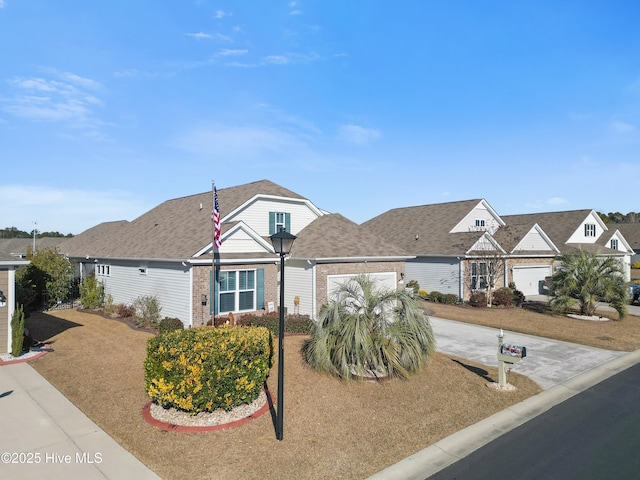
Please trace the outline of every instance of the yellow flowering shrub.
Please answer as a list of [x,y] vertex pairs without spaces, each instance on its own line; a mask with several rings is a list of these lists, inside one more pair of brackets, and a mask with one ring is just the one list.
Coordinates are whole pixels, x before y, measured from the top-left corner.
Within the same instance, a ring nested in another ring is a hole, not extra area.
[[144,367],[146,391],[151,400],[166,408],[172,407],[195,414],[205,411],[210,412],[220,408],[231,410],[236,406],[253,402],[260,394],[273,362],[273,341],[271,333],[265,327],[200,327],[166,333],[149,339]]

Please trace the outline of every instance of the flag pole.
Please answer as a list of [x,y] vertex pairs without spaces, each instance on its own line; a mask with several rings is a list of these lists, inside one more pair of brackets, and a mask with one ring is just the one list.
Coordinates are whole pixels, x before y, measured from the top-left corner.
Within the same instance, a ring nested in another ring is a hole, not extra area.
[[215,280],[215,229],[216,229],[214,216],[215,214],[215,183],[212,178],[212,215],[211,219],[212,233],[212,262],[210,278],[210,289],[211,319],[212,327],[215,327],[215,288],[214,284]]

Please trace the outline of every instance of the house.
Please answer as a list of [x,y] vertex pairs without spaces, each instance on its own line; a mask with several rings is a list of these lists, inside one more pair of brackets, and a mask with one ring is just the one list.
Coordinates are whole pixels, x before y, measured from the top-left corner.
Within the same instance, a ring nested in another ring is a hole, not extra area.
[[[617,224],[613,224],[608,227],[595,210],[578,210],[502,216],[504,220],[510,225],[520,225],[535,222],[539,225],[558,248],[561,254],[569,254],[576,253],[580,250],[605,256],[615,256],[622,262],[626,282],[630,280],[630,259],[634,252],[621,231],[617,228]],[[539,273],[538,278],[542,278]]]
[[463,201],[399,208],[388,211],[362,224],[366,228],[378,233],[388,241],[393,242],[415,257],[406,261],[406,281],[416,280],[423,290],[454,294],[467,301],[474,290],[485,290],[489,284],[497,288],[514,283],[517,289],[529,296],[543,293],[544,278],[552,274],[555,259],[559,254],[574,252],[580,249],[619,257],[625,267],[628,281],[630,248],[619,230],[608,230],[595,211],[590,210],[522,215],[500,216],[483,198]]
[[41,250],[57,248],[59,249],[69,237],[42,237],[34,239],[32,238],[22,238],[0,239],[0,252],[20,258],[26,258],[28,251],[34,251],[34,245],[36,252]]
[[9,353],[11,350],[11,341],[12,337],[11,330],[11,320],[16,307],[16,291],[15,274],[18,269],[29,264],[30,262],[4,253],[0,253],[0,353]]
[[636,262],[640,262],[640,223],[617,223],[608,225],[611,229],[615,228],[622,233],[627,241],[634,252],[630,260],[631,264]]
[[76,264],[79,277],[95,274],[104,286],[105,292],[114,303],[130,304],[143,294],[157,296],[163,309],[160,315],[179,318],[187,326],[198,326],[211,321],[212,315],[237,314],[275,310],[279,305],[280,256],[275,253],[269,237],[282,228],[297,237],[285,266],[285,308],[291,313],[305,314],[315,318],[337,284],[355,274],[368,273],[387,286],[395,289],[403,278],[405,261],[410,257],[400,248],[338,214],[331,214],[319,208],[308,199],[268,180],[241,185],[217,190],[221,220],[221,247],[214,249],[212,220],[213,193],[207,192],[166,201],[132,221],[117,221],[100,224],[65,242],[63,252]]
[[[558,250],[537,224],[509,227],[484,198],[463,201],[399,208],[388,211],[362,224],[366,228],[378,232],[389,241],[394,241],[407,252],[416,257],[406,261],[406,281],[416,280],[423,290],[456,295],[466,300],[474,290],[483,290],[490,283],[497,287],[509,285],[513,271],[520,272],[530,265],[550,265]],[[530,294],[537,293],[537,288]]]

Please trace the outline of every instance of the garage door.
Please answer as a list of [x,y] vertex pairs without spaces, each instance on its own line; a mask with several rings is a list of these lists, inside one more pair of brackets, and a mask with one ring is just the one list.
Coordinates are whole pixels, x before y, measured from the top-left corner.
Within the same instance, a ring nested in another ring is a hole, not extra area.
[[551,266],[518,266],[513,268],[513,280],[517,289],[521,291],[526,295],[537,295],[542,293],[540,290],[540,286],[545,277],[551,275]]
[[[371,273],[367,274],[375,283],[378,288],[382,288],[394,290],[397,288],[396,277],[396,272],[383,272],[381,273]],[[339,286],[347,282],[348,280],[357,276],[357,274],[347,274],[343,275],[331,275],[327,276],[327,295],[330,300],[335,291],[339,288]]]

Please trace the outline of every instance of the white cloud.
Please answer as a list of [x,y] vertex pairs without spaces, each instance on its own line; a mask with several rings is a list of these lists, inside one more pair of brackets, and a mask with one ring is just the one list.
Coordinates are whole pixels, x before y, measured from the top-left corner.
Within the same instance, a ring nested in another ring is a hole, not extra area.
[[15,97],[4,100],[3,110],[16,116],[30,120],[37,121],[67,122],[77,126],[92,127],[93,107],[103,104],[100,99],[87,91],[101,89],[101,83],[67,72],[60,73],[56,72],[56,76],[66,81],[55,80],[36,77],[26,78],[18,77],[11,79],[9,83],[16,92]]
[[232,13],[226,12],[222,10],[216,10],[215,15],[214,13],[214,18],[219,19],[223,19],[221,18],[227,17],[232,15]]
[[188,133],[178,138],[174,143],[178,148],[195,153],[223,158],[252,157],[258,157],[264,154],[272,153],[289,154],[293,151],[299,151],[305,147],[305,143],[292,133],[276,128],[260,126],[251,126],[249,127],[215,127],[201,128]]
[[186,35],[197,39],[207,39],[211,38],[211,35],[203,32],[200,32],[196,33],[186,33]]
[[633,125],[622,121],[613,121],[610,126],[611,129],[618,133],[628,133],[633,131],[637,128]]
[[104,221],[133,220],[152,206],[127,192],[117,191],[67,189],[48,186],[13,184],[15,185],[0,185],[0,217],[4,223],[2,227],[15,227],[22,230],[29,231],[33,229],[33,222],[37,222],[37,230],[77,234]]
[[216,54],[219,56],[237,56],[246,55],[249,51],[245,49],[222,49]]
[[367,128],[358,125],[348,124],[346,125],[342,125],[339,129],[339,137],[343,142],[359,145],[366,145],[376,140],[381,137],[381,132],[378,130]]
[[4,0],[0,0],[0,8],[4,8],[6,5],[5,1]]

